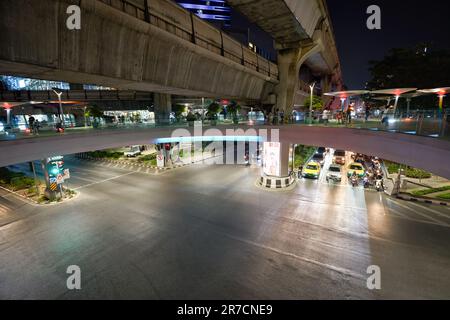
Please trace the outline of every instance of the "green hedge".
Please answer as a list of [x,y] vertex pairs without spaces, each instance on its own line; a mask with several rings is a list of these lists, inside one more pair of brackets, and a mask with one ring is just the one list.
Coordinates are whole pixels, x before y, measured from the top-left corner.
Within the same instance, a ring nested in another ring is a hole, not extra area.
[[26,189],[34,185],[34,179],[26,176],[25,174],[11,171],[6,168],[0,168],[0,184],[8,185],[10,187],[15,191],[19,190]]
[[426,189],[414,191],[411,193],[416,196],[422,196],[434,193],[439,192],[450,190],[450,186],[443,186],[445,187],[433,188]]
[[428,172],[421,169],[409,167],[410,166],[403,166],[397,163],[392,162],[388,161],[385,160],[384,162],[389,173],[390,174],[395,174],[399,172],[397,171],[401,168],[405,169],[405,176],[409,178],[422,179],[427,179],[431,177],[431,173]]
[[447,193],[443,194],[439,196],[436,197],[443,200],[450,200],[450,193]]
[[122,152],[104,151],[95,151],[91,152],[87,152],[90,157],[97,158],[103,158],[114,159],[118,159],[123,156],[123,154]]
[[157,154],[155,153],[151,154],[142,156],[137,159],[138,162],[146,162],[154,160],[156,160]]

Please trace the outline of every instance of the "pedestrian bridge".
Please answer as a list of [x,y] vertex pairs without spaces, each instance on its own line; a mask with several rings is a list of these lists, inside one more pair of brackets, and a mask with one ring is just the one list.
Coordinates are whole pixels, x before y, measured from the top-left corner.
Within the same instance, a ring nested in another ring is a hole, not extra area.
[[81,9],[81,30],[69,30],[65,24],[69,16],[65,10],[75,2],[67,0],[1,0],[0,7],[0,74],[23,76],[32,78],[62,81],[73,83],[90,83],[125,90],[144,91],[191,96],[218,97],[260,101],[268,96],[278,82],[278,66],[265,59],[206,22],[169,0],[152,0],[147,2],[142,0],[86,0],[77,2]]
[[386,131],[371,130],[354,128],[301,125],[292,125],[274,126],[241,124],[239,125],[222,125],[199,128],[186,126],[146,127],[136,127],[132,128],[95,130],[84,129],[60,135],[55,134],[30,138],[0,141],[0,167],[23,162],[40,159],[55,155],[65,155],[109,148],[122,147],[127,145],[146,144],[154,143],[158,138],[187,136],[242,136],[253,137],[257,135],[285,143],[332,147],[338,149],[343,149],[370,155],[420,168],[450,179],[450,140]]

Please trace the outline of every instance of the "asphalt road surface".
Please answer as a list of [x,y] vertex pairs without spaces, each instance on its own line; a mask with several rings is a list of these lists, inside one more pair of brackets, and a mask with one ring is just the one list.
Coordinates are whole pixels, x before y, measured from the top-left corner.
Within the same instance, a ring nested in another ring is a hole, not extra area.
[[[73,160],[66,160],[66,167],[71,168],[72,177],[68,187],[77,189],[79,196],[63,204],[44,206],[30,204],[4,191],[0,190],[0,299],[285,299],[359,299],[450,298],[450,208],[429,206],[387,198],[383,194],[352,187],[345,184],[331,186],[320,180],[301,180],[295,189],[287,192],[268,192],[254,186],[260,169],[241,166],[209,166],[197,165],[176,169],[160,175],[149,174]],[[77,264],[81,269],[81,290],[68,290],[66,268]],[[381,290],[368,290],[367,285],[367,267],[377,265],[381,270]]]

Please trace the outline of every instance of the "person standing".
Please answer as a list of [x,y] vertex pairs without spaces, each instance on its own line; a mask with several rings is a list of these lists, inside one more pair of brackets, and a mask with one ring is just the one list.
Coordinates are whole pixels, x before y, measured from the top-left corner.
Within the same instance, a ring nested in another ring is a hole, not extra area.
[[351,116],[352,108],[353,110],[352,104],[350,104],[347,109],[346,112],[346,122],[347,124],[351,124]]
[[324,124],[327,125],[329,121],[329,111],[326,107],[323,111],[322,118]]
[[368,105],[366,105],[366,116],[365,118],[367,123],[367,120],[369,120],[370,112],[370,106]]
[[31,115],[30,114],[28,119],[29,129],[32,134],[34,134],[34,132],[35,118]]
[[40,125],[39,121],[36,119],[35,119],[32,130],[33,135],[39,135],[39,131]]

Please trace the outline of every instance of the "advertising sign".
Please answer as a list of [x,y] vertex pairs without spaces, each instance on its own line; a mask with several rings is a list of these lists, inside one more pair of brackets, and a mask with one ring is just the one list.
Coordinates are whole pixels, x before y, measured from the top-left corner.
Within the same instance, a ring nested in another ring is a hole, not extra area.
[[265,175],[271,176],[275,176],[279,177],[281,172],[280,153],[281,144],[278,142],[264,142],[264,150],[263,167],[263,171]]

